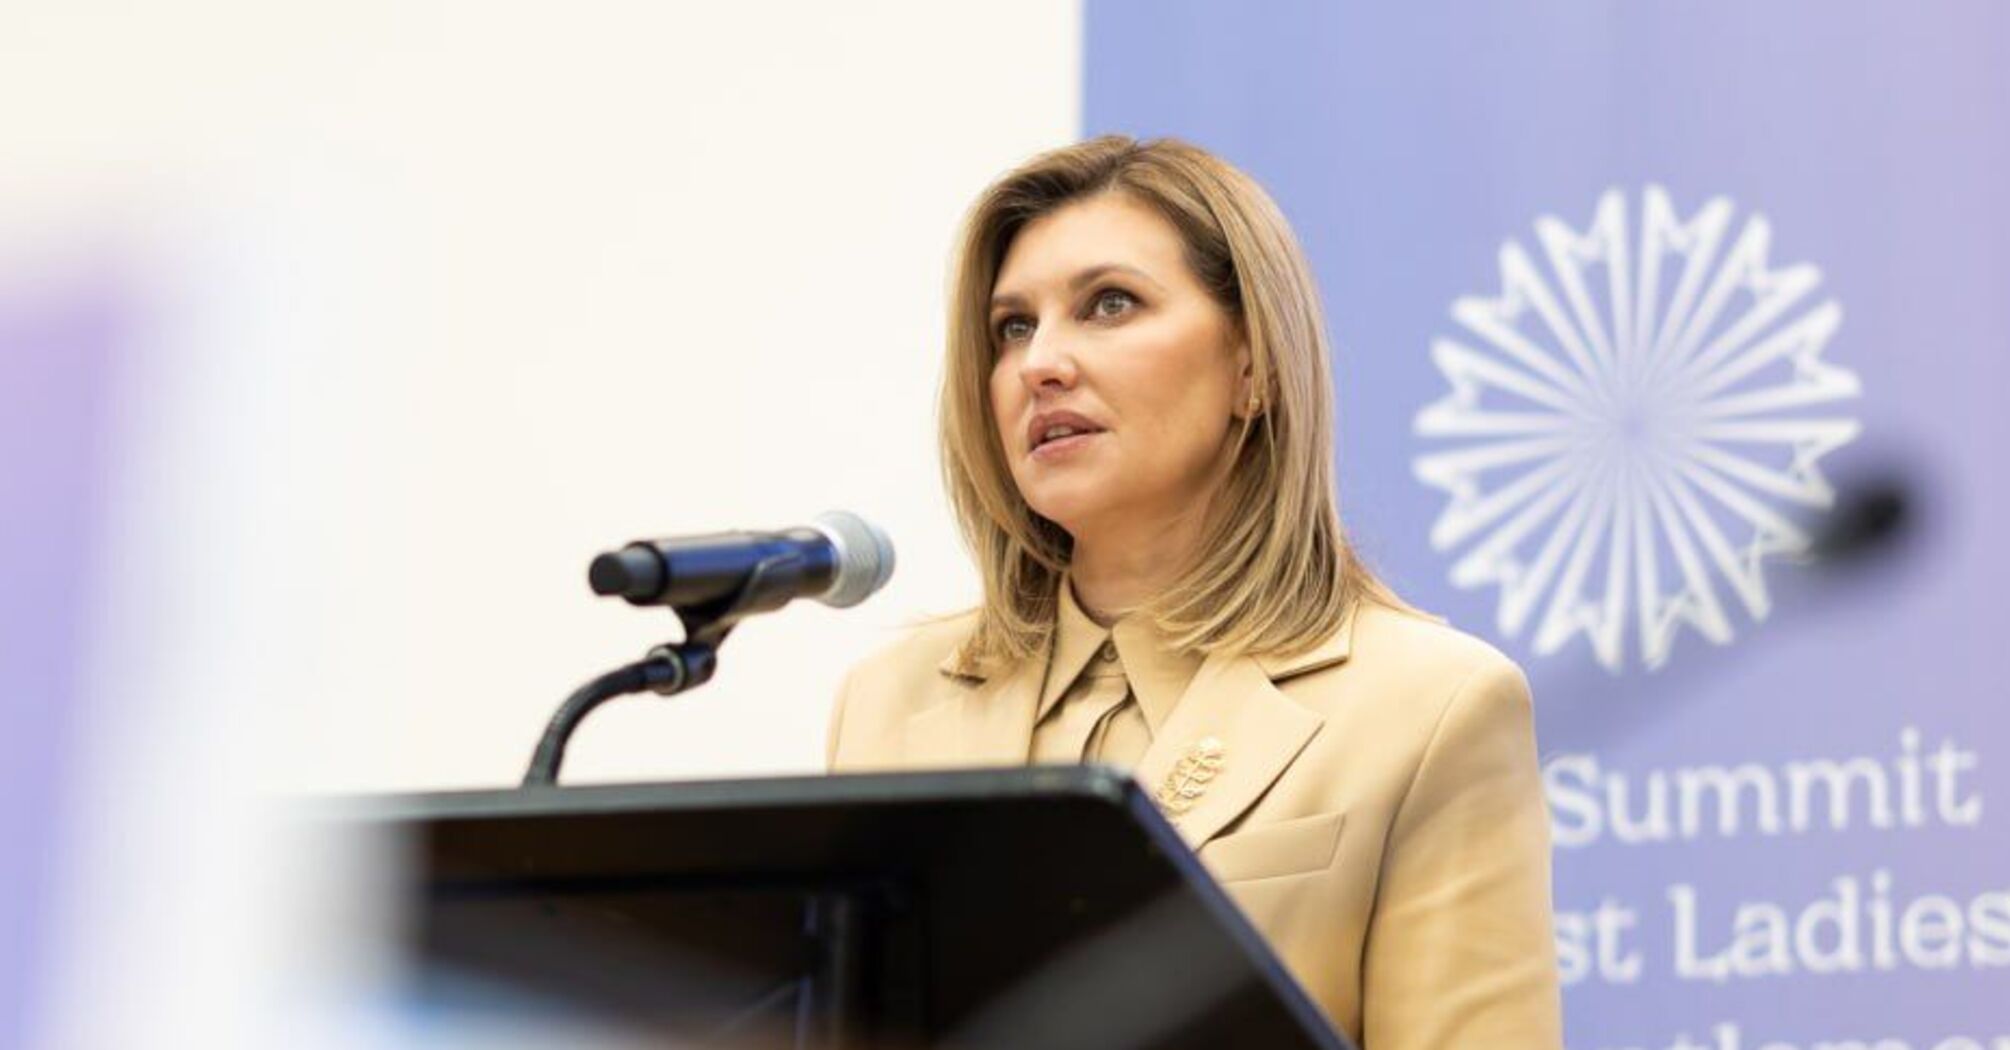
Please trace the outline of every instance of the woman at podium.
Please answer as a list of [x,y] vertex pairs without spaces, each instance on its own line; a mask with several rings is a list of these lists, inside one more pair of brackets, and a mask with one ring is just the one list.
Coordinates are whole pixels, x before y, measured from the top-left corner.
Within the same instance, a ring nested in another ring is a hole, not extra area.
[[1332,385],[1324,324],[1309,267],[1278,208],[1248,176],[1192,145],[1109,136],[1037,156],[987,189],[970,211],[955,267],[940,409],[940,441],[949,495],[984,582],[981,608],[922,626],[852,670],[831,723],[830,764],[838,770],[1096,761],[1129,768],[1334,1023],[1365,1049],[1560,1047],[1560,1008],[1551,927],[1549,836],[1527,688],[1519,669],[1493,648],[1405,605],[1356,557],[1340,524],[1333,471]]

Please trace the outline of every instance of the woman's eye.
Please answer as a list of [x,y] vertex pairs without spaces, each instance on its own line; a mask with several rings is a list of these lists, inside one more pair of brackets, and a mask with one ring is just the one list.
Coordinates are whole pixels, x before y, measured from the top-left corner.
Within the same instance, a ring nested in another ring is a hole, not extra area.
[[1091,312],[1096,318],[1111,319],[1122,316],[1137,305],[1138,300],[1128,292],[1116,289],[1110,289],[1099,294],[1092,303]]
[[1015,343],[1031,337],[1033,328],[1032,323],[1024,317],[1008,317],[998,323],[996,330],[999,341],[1003,343]]

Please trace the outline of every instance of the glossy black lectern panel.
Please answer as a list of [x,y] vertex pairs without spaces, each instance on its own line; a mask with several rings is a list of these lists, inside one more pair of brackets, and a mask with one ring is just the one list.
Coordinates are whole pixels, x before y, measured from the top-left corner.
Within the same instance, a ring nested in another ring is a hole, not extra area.
[[639,1044],[730,1047],[1215,1048],[1347,1048],[1130,777],[1098,767],[1035,768],[453,793],[376,799],[344,809],[343,822],[394,838],[409,863],[399,884],[412,1000],[454,1009],[573,1019]]

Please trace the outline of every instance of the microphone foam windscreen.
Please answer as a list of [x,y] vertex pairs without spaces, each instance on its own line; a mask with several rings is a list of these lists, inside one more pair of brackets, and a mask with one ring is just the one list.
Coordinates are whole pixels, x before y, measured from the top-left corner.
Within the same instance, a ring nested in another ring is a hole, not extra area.
[[891,576],[895,562],[894,550],[889,538],[882,530],[854,514],[844,511],[830,511],[818,516],[811,525],[831,541],[837,552],[837,567],[832,585],[818,600],[830,606],[843,608],[858,604],[881,588]]

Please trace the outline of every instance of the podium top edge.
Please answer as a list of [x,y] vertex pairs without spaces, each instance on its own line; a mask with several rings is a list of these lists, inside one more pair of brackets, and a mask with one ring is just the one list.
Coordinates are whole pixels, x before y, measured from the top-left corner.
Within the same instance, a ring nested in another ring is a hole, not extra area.
[[973,802],[1031,797],[1070,798],[1129,809],[1150,805],[1138,783],[1123,770],[1101,765],[1064,765],[894,772],[853,773],[535,787],[336,797],[308,801],[308,809],[327,819],[363,822],[569,816],[691,809],[755,809],[779,806]]

